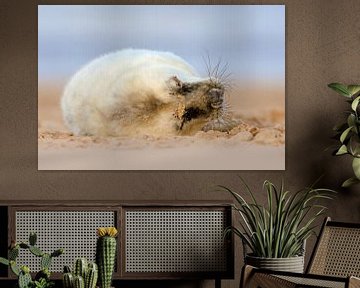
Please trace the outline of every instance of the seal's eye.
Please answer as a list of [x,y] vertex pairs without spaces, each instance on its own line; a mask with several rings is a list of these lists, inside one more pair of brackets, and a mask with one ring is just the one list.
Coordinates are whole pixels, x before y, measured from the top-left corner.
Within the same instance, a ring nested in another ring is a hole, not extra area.
[[224,97],[224,93],[223,89],[215,88],[213,88],[208,91],[208,100],[210,105],[214,108],[220,108],[223,102]]

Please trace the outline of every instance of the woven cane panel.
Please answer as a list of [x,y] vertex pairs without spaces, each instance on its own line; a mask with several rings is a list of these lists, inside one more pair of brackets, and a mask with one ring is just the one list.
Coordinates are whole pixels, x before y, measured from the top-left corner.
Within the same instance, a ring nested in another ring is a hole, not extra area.
[[245,287],[252,288],[266,287],[270,287],[293,288],[297,288],[296,284],[285,279],[279,278],[281,277],[274,276],[270,274],[260,273],[255,273],[246,284]]
[[306,278],[287,276],[281,276],[277,275],[276,278],[278,277],[282,279],[286,280],[294,284],[293,288],[294,287],[320,287],[325,288],[323,287],[330,288],[345,288],[345,280],[344,278],[344,282],[333,281],[329,280],[316,279]]
[[323,237],[318,249],[315,259],[310,271],[311,273],[335,276],[342,276],[346,277],[351,275],[353,276],[360,277],[360,229],[339,227],[326,227],[323,233]]
[[226,224],[224,211],[158,211],[142,211],[126,211],[126,261],[126,272],[219,272],[226,271],[226,253],[223,238],[223,232]]
[[[96,228],[106,226],[115,226],[115,211],[16,211],[16,242],[24,241],[28,243],[29,233],[33,231],[37,232],[37,246],[45,252],[50,253],[59,248],[64,248],[65,252],[64,254],[53,259],[50,269],[53,272],[62,272],[64,264],[72,267],[74,260],[79,257],[85,257],[89,260],[94,261],[96,248]],[[38,271],[40,268],[40,258],[33,255],[28,251],[21,250],[17,262],[28,265],[31,271]]]

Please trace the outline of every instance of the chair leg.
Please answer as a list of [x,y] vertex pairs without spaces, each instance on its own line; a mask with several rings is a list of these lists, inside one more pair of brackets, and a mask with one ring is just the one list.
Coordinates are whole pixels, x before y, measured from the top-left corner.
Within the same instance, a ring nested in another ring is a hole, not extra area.
[[239,288],[244,288],[248,287],[249,284],[251,279],[251,275],[253,274],[254,267],[253,267],[249,265],[244,265],[244,267],[242,269],[241,277],[239,285]]
[[215,288],[221,288],[221,279],[220,278],[216,278],[215,281]]

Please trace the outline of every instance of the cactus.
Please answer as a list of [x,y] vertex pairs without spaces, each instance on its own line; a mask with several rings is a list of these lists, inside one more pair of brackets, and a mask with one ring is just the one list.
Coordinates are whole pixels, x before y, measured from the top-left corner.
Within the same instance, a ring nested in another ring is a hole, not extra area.
[[74,284],[74,277],[69,266],[64,266],[63,274],[62,278],[63,286],[65,288],[73,288]]
[[35,280],[37,281],[41,281],[41,279],[49,280],[51,274],[49,270],[46,268],[45,268],[41,270],[35,275]]
[[37,247],[35,246],[30,246],[29,249],[30,252],[34,255],[38,257],[42,257],[44,253]]
[[31,232],[29,236],[29,243],[31,246],[35,246],[37,241],[37,237],[36,233],[32,232]]
[[[77,258],[74,264],[74,271],[72,274],[69,266],[64,266],[63,280],[63,284],[64,288],[79,288],[76,285],[80,287],[87,288],[95,288],[96,286],[98,275],[98,269],[95,263],[88,263],[87,258]],[[77,284],[74,284],[76,280]]]
[[57,257],[64,253],[64,250],[62,249],[59,249],[55,250],[55,251],[51,253],[51,257]]
[[20,243],[19,246],[20,248],[25,249],[29,249],[30,245],[29,245],[25,243]]
[[28,273],[24,273],[22,272],[19,274],[18,283],[19,288],[28,288],[31,283],[32,283],[32,279],[30,274]]
[[19,254],[19,247],[17,244],[16,246],[8,251],[8,256],[10,261],[11,260],[15,261]]
[[74,272],[75,276],[80,276],[84,279],[85,279],[86,273],[88,267],[88,263],[86,258],[78,258],[75,262],[74,268]]
[[66,288],[73,288],[74,284],[74,277],[72,273],[64,273],[62,278],[63,282],[63,287]]
[[[63,249],[59,249],[50,254],[45,253],[35,246],[37,237],[35,233],[30,233],[29,240],[29,244],[23,242],[17,243],[15,241],[11,241],[8,253],[8,259],[0,257],[0,264],[3,264],[9,266],[14,274],[18,277],[18,284],[19,288],[39,287],[51,287],[53,283],[50,280],[50,273],[49,268],[51,264],[52,258],[59,256],[64,253]],[[16,262],[20,249],[28,250],[29,252],[38,257],[41,257],[41,264],[40,262],[41,270],[35,275],[35,281],[32,280],[29,267],[25,266],[19,267]]]
[[85,285],[84,280],[82,276],[77,275],[77,276],[74,277],[73,286],[75,288],[85,288]]
[[71,273],[71,268],[70,267],[66,265],[67,266],[64,266],[63,271],[64,275],[66,273]]
[[30,269],[26,266],[22,266],[21,269],[18,280],[18,284],[19,288],[28,288],[31,283],[32,283],[32,279],[30,273]]
[[96,259],[99,270],[99,282],[101,288],[110,288],[111,286],[112,276],[114,269],[116,254],[116,241],[117,231],[115,227],[109,227],[105,228],[97,228],[97,234],[99,237],[97,240],[96,255]]
[[41,269],[45,269],[45,268],[49,269],[51,264],[52,258],[50,254],[44,253],[42,257],[41,258],[41,264],[40,262]]
[[87,273],[86,271],[85,284],[85,288],[95,288],[96,286],[97,281],[98,277],[98,267],[96,263],[89,263]]

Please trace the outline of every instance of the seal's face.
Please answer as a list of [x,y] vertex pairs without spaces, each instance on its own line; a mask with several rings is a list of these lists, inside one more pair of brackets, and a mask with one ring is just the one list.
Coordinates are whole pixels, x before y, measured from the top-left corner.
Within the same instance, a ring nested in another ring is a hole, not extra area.
[[184,99],[186,108],[196,107],[210,113],[214,109],[221,109],[224,102],[224,87],[219,83],[214,82],[211,80],[203,80],[205,81],[181,83],[181,85],[177,91],[178,95],[181,95]]
[[185,124],[193,120],[200,119],[200,118],[208,120],[208,121],[217,120],[224,115],[225,103],[224,95],[225,89],[221,83],[213,79],[209,79],[193,82],[182,82],[175,76],[169,79],[173,85],[170,88],[170,93],[177,97],[178,105],[174,114],[175,117],[180,120],[179,129],[181,130]]
[[208,104],[214,109],[221,109],[224,102],[224,88],[222,87],[218,87],[220,88],[212,88],[206,93]]

